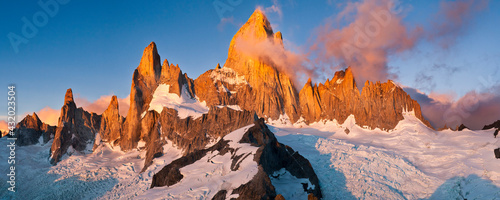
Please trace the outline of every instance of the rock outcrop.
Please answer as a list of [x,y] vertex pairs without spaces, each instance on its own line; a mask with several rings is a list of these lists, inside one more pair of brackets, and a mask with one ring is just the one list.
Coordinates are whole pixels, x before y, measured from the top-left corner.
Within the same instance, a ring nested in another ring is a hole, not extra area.
[[[232,189],[231,194],[238,194],[238,199],[274,199],[277,195],[274,187],[272,184],[270,177],[274,172],[284,168],[294,176],[298,178],[307,178],[313,186],[304,185],[304,191],[316,197],[322,197],[318,179],[308,160],[303,157],[291,148],[278,142],[273,133],[269,130],[265,124],[264,119],[261,118],[254,121],[254,125],[248,129],[241,137],[238,143],[243,144],[249,144],[257,148],[256,152],[241,152],[242,150],[230,144],[229,140],[223,138],[213,146],[206,148],[194,151],[180,158],[173,161],[158,172],[153,177],[151,188],[155,187],[172,186],[179,183],[184,177],[179,169],[191,165],[200,160],[210,153],[209,160],[230,153],[232,161],[231,167],[231,171],[238,173],[240,167],[238,163],[242,163],[246,159],[253,158],[253,161],[257,163],[257,172],[249,181],[236,188]],[[228,194],[228,190],[219,190],[213,197],[213,199],[220,199]]]
[[[31,115],[27,115],[21,122],[16,125],[16,129],[14,131],[15,135],[17,138],[17,145],[22,146],[35,144],[41,142],[44,144],[48,142],[52,138],[54,137],[56,126],[51,126],[42,122],[36,114],[35,112]],[[40,137],[43,139],[40,141]]]
[[168,92],[178,94],[176,95],[181,96],[181,92],[185,89],[189,96],[194,97],[194,81],[190,78],[184,72],[184,75],[178,65],[169,64],[169,62],[165,59],[162,66],[160,80],[158,84],[165,84],[170,85],[170,90]]
[[457,126],[456,131],[461,131],[465,129],[468,129],[468,127],[467,127],[463,124],[459,125],[461,126]]
[[262,118],[255,121],[255,125],[248,130],[243,136],[239,143],[249,143],[255,146],[259,147],[254,159],[259,165],[259,171],[252,181],[236,189],[234,193],[239,194],[239,197],[243,199],[260,199],[268,197],[275,198],[274,188],[268,186],[270,183],[269,176],[280,169],[284,168],[292,175],[298,178],[305,178],[309,179],[310,183],[316,186],[311,189],[307,186],[304,187],[306,192],[320,198],[322,197],[321,191],[319,187],[319,180],[308,160],[295,151],[290,147],[278,142],[273,133],[269,130],[264,121]]
[[201,100],[206,102],[208,106],[225,105],[234,105],[238,104],[238,100],[237,96],[247,94],[250,89],[250,87],[246,81],[245,81],[243,76],[239,76],[235,71],[229,68],[221,68],[218,64],[218,68],[209,70],[204,73],[194,80],[194,90],[197,97]]
[[124,118],[119,115],[119,107],[118,102],[116,96],[112,96],[110,103],[108,107],[102,114],[101,121],[99,129],[99,137],[95,137],[101,141],[96,141],[95,144],[99,144],[101,142],[107,142],[114,145],[116,140],[117,141],[122,137],[122,126]]
[[68,89],[65,96],[64,104],[62,108],[53,142],[50,151],[50,163],[54,165],[58,163],[62,155],[66,153],[70,147],[75,150],[80,152],[86,149],[88,145],[93,143],[95,136],[99,129],[101,118],[101,116],[94,113],[89,113],[81,108],[77,108],[73,98],[72,90]]
[[498,120],[493,123],[489,125],[485,125],[482,130],[485,130],[494,129],[494,134],[493,132],[494,138],[497,138],[498,135],[500,130],[500,120]]
[[422,115],[420,105],[398,86],[391,81],[384,83],[376,83],[366,82],[360,93],[356,85],[354,76],[350,68],[343,71],[336,72],[332,80],[328,80],[323,84],[312,84],[310,79],[298,93],[291,79],[264,55],[256,55],[245,50],[242,46],[250,44],[257,45],[264,43],[282,46],[282,34],[278,32],[274,34],[270,24],[265,15],[258,8],[248,20],[233,37],[229,48],[228,57],[223,68],[217,67],[204,73],[194,81],[195,95],[210,105],[238,105],[244,110],[255,111],[260,117],[276,119],[285,114],[289,117],[292,123],[303,117],[307,123],[323,120],[336,120],[341,123],[350,115],[354,115],[358,125],[372,128],[393,129],[403,117],[403,111],[414,111],[415,115],[425,124],[431,128],[430,124]]
[[[419,104],[393,82],[377,83],[366,82],[361,91],[357,88],[354,76],[350,68],[335,73],[333,79],[313,86],[311,78],[298,93],[289,75],[280,70],[287,66],[279,66],[265,54],[260,54],[244,49],[245,45],[267,44],[279,48],[284,48],[281,31],[274,33],[265,15],[258,8],[233,37],[228,52],[228,57],[223,67],[219,66],[207,71],[194,80],[188,77],[179,67],[164,60],[162,65],[155,42],[150,43],[144,50],[140,63],[133,74],[130,96],[130,106],[126,118],[119,116],[117,99],[115,95],[102,116],[76,108],[70,88],[66,94],[65,103],[62,109],[51,150],[51,162],[56,163],[69,147],[78,151],[85,149],[88,143],[97,139],[94,143],[106,142],[120,146],[122,150],[127,151],[138,147],[141,140],[147,144],[138,148],[147,150],[145,169],[153,158],[162,154],[162,147],[168,139],[186,153],[202,149],[211,141],[252,122],[254,112],[258,117],[276,119],[286,114],[292,123],[302,118],[308,123],[324,120],[336,120],[342,124],[350,115],[354,115],[357,125],[373,128],[393,129],[403,117],[403,111],[413,111],[416,117],[431,128],[429,123],[423,118]],[[168,92],[177,95],[182,99],[191,98],[204,103],[211,109],[200,118],[189,117],[182,119],[177,116],[177,110],[169,108],[154,111],[149,108],[154,93],[160,84],[168,84]],[[50,127],[43,128],[39,121],[30,117],[20,126],[35,130],[27,134],[26,144],[33,144],[43,131],[50,132]],[[238,111],[225,107],[230,105],[242,110]],[[99,137],[95,137],[95,133],[99,133]]]
[[162,66],[160,63],[160,57],[158,54],[156,45],[153,41],[149,46],[145,48],[140,64],[134,72],[132,82],[130,97],[130,107],[126,118],[122,128],[122,136],[120,143],[122,150],[129,150],[136,147],[141,135],[141,122],[142,114],[149,110],[149,104],[153,97],[153,93],[160,83],[170,85],[170,93],[174,93],[180,96],[183,89],[187,89],[187,93],[193,98],[193,80],[183,74],[178,65],[169,64],[169,63],[166,59]]
[[141,130],[141,114],[149,109],[149,104],[152,98],[152,94],[158,85],[158,82],[161,76],[161,61],[157,51],[156,44],[152,41],[145,49],[139,65],[134,72],[132,82],[130,97],[130,107],[125,121],[122,128],[123,136],[121,139],[120,144],[122,150],[129,150],[136,147],[138,141],[139,141]]
[[327,120],[336,120],[340,123],[343,123],[349,115],[354,115],[358,125],[373,128],[379,128],[387,130],[393,129],[403,117],[403,111],[414,111],[416,117],[429,127],[431,127],[430,123],[422,116],[420,105],[398,86],[391,81],[384,83],[377,82],[377,83],[366,82],[360,94],[358,89],[351,69],[348,68],[344,71],[336,72],[332,80],[327,80],[324,84],[312,85],[310,79],[305,85],[299,94],[302,116],[308,123],[326,119]]
[[299,119],[300,111],[298,95],[293,83],[289,76],[279,71],[276,65],[265,55],[255,55],[242,49],[245,44],[271,43],[284,49],[282,42],[281,33],[274,34],[270,23],[260,9],[257,9],[243,26],[239,30],[233,38],[230,44],[227,60],[222,69],[229,68],[235,71],[237,75],[243,77],[250,87],[244,87],[242,91],[238,90],[237,103],[242,109],[246,110],[255,111],[261,117],[276,119],[285,114],[294,122]]
[[150,165],[154,157],[162,154],[162,146],[169,141],[178,148],[183,150],[184,154],[188,154],[195,151],[205,148],[208,144],[217,140],[223,137],[229,133],[237,129],[252,123],[256,117],[254,112],[246,111],[240,111],[225,107],[220,108],[216,107],[212,107],[209,112],[196,119],[190,117],[183,119],[179,118],[176,109],[164,108],[161,114],[158,114],[154,111],[149,111],[143,119],[143,129],[148,130],[144,134],[141,139],[145,141],[147,150],[145,162],[144,170]]
[[177,111],[173,109],[165,108],[162,112],[159,119],[162,126],[162,135],[172,142],[187,153],[203,148],[212,141],[222,137],[234,130],[250,124],[254,121],[255,117],[254,112],[246,111],[239,111],[226,107],[219,108],[217,107],[212,107],[207,114],[203,114],[201,118],[194,119],[190,117],[181,120],[177,115]]
[[486,130],[494,128],[499,129],[500,129],[500,120],[495,121],[494,123],[487,125],[484,126],[482,130]]

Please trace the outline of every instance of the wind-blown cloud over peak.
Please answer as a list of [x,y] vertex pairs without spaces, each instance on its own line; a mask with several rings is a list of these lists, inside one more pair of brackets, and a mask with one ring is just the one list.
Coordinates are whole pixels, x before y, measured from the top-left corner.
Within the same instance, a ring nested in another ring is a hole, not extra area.
[[453,128],[463,124],[472,129],[481,129],[485,125],[490,124],[500,119],[500,85],[496,85],[482,92],[474,91],[469,92],[457,100],[453,100],[453,96],[446,94],[441,94],[433,93],[428,95],[414,88],[404,87],[404,90],[414,99],[418,101],[421,106],[424,117],[437,129],[441,128],[445,126]]
[[[316,55],[314,64],[327,69],[338,66],[350,66],[353,70],[360,88],[366,80],[375,81],[385,81],[390,78],[393,79],[398,76],[390,72],[388,64],[388,56],[413,48],[422,30],[417,28],[411,30],[404,25],[400,13],[403,9],[398,7],[390,0],[366,0],[362,2],[350,3],[337,15],[336,20],[330,20],[323,26],[318,29],[316,40],[311,49]],[[347,20],[349,24],[339,29],[334,27],[334,24],[339,24],[342,19]]]

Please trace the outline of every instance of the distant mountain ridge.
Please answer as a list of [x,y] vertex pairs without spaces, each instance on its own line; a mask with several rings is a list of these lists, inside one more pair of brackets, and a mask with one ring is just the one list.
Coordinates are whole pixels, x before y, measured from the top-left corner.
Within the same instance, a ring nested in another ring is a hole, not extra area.
[[[223,68],[219,66],[204,73],[194,80],[189,77],[176,65],[171,64],[165,59],[162,64],[155,42],[150,43],[144,50],[141,61],[133,75],[130,97],[130,106],[126,119],[119,115],[116,97],[112,98],[109,106],[102,115],[86,112],[81,107],[77,109],[72,97],[72,90],[68,89],[57,128],[53,145],[53,159],[56,163],[69,146],[67,142],[73,144],[73,148],[81,150],[83,141],[87,142],[95,138],[119,146],[124,151],[137,148],[139,141],[148,142],[151,137],[151,129],[156,126],[155,121],[162,121],[163,112],[151,111],[150,104],[159,85],[169,85],[169,92],[180,97],[183,92],[187,97],[206,104],[210,111],[206,116],[217,115],[218,106],[238,106],[242,111],[250,111],[242,116],[230,113],[241,112],[231,109],[223,114],[239,118],[223,117],[230,121],[238,121],[240,117],[250,119],[253,111],[258,117],[275,120],[286,115],[292,123],[300,120],[309,123],[325,120],[336,120],[342,124],[349,115],[354,115],[358,125],[373,129],[392,130],[403,117],[402,112],[414,110],[415,116],[430,128],[429,122],[422,116],[420,105],[393,82],[377,83],[366,82],[360,93],[356,85],[354,74],[350,68],[336,72],[332,79],[318,85],[308,81],[301,90],[297,91],[290,77],[278,69],[275,64],[263,58],[253,57],[238,50],[235,46],[237,41],[249,38],[260,40],[268,40],[282,45],[282,33],[274,33],[266,16],[260,10],[256,10],[249,19],[235,35],[230,45],[227,61]],[[208,144],[211,136],[209,135],[195,146],[183,147],[193,151],[201,148]],[[227,130],[229,132],[250,123],[254,120],[247,121]],[[99,133],[99,138],[93,135],[85,136],[81,131],[86,131],[90,134]],[[173,114],[175,109],[164,109]],[[79,142],[72,141],[76,135]],[[180,144],[185,142],[174,140]]]
[[[260,148],[264,152],[259,152],[259,172],[267,177],[275,170],[282,168],[293,171],[288,164],[300,166],[308,172],[292,172],[310,180],[317,186],[317,177],[305,158],[293,153],[292,149],[278,142],[264,124],[264,119],[274,120],[286,117],[293,123],[300,122],[310,123],[325,120],[335,120],[341,124],[351,115],[354,115],[357,124],[363,127],[386,130],[394,129],[403,116],[404,112],[413,111],[416,117],[426,126],[431,127],[428,121],[422,116],[420,105],[391,80],[386,83],[366,82],[360,93],[350,68],[336,72],[332,79],[318,85],[309,80],[298,92],[290,76],[279,70],[276,65],[265,58],[252,56],[235,48],[236,42],[248,39],[266,41],[283,46],[283,41],[281,32],[274,33],[269,22],[263,12],[257,9],[248,20],[235,35],[230,45],[225,66],[209,70],[193,80],[176,65],[171,64],[165,59],[162,64],[155,42],[151,42],[144,50],[140,63],[133,73],[130,97],[130,106],[126,118],[119,115],[117,97],[113,96],[108,107],[102,114],[90,113],[76,106],[71,89],[67,90],[57,127],[51,127],[41,122],[35,114],[27,116],[18,126],[16,131],[24,145],[34,144],[43,136],[44,143],[53,138],[50,154],[50,162],[55,166],[68,151],[91,151],[106,143],[125,151],[136,149],[146,151],[145,161],[142,171],[145,171],[155,158],[163,155],[163,145],[170,143],[182,150],[184,155],[181,159],[192,159],[193,154],[210,151],[237,151],[232,147],[214,145],[223,145],[221,138],[240,128],[254,124],[258,129],[240,143],[249,143]],[[240,189],[241,194],[251,195],[257,184],[270,182],[260,176],[261,180],[254,180],[254,185],[250,184]],[[267,159],[286,154],[277,166],[271,165]],[[168,175],[163,174],[156,179],[152,186],[162,186]],[[304,191],[321,198],[321,190],[304,187]],[[272,187],[260,188],[266,191],[265,196],[273,198],[277,195]],[[265,142],[259,141],[263,137],[267,138]]]

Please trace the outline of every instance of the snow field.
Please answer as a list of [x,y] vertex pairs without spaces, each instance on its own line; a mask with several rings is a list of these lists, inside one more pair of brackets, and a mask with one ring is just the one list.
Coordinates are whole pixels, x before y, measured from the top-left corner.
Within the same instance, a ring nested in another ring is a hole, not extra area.
[[[254,125],[250,125],[231,132],[222,139],[229,140],[229,146],[236,150],[233,156],[230,152],[220,156],[218,151],[208,152],[204,157],[197,161],[180,169],[181,174],[184,176],[179,182],[171,186],[160,187],[156,187],[146,192],[137,198],[142,199],[211,199],[219,190],[227,190],[227,198],[231,195],[232,191],[241,185],[250,181],[258,171],[258,165],[254,160],[254,156],[258,148],[246,143],[238,143],[246,131]],[[238,160],[239,168],[235,171],[231,171],[232,157],[242,155],[241,160]],[[236,195],[231,196],[236,198]]]
[[[164,84],[160,84],[156,89],[153,95],[153,97],[149,105],[149,110],[154,110],[159,113],[161,113],[164,107],[171,108],[177,110],[179,118],[184,119],[190,116],[195,119],[202,116],[204,114],[208,113],[209,109],[206,105],[206,102],[199,102],[197,98],[192,98],[188,92],[187,93],[186,85],[183,85],[181,92],[181,96],[178,96],[176,93],[169,93],[170,85]],[[142,115],[144,118],[145,112]]]
[[[457,197],[471,199],[500,199],[500,159],[494,159],[493,149],[500,147],[500,140],[492,137],[492,131],[474,131],[466,130],[458,132],[448,130],[442,131],[434,131],[425,126],[416,118],[411,111],[404,114],[405,119],[400,122],[394,130],[387,132],[379,129],[371,130],[361,128],[355,124],[355,120],[352,115],[342,124],[332,121],[317,122],[309,125],[298,123],[292,125],[288,123],[282,124],[275,122],[271,129],[278,137],[279,141],[292,147],[309,160],[318,175],[325,199],[453,199]],[[343,131],[347,128],[351,131],[348,135]]]

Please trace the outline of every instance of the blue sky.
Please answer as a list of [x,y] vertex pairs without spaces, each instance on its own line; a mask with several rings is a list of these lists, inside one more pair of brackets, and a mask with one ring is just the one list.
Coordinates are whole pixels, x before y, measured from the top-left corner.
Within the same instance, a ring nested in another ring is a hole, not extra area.
[[[16,53],[7,35],[11,32],[22,36],[23,16],[31,22],[35,14],[44,11],[35,0],[3,1],[0,7],[0,36],[0,64],[2,71],[2,82],[6,96],[7,90],[6,86],[12,83],[17,84],[18,106],[18,114],[22,114],[39,110],[47,106],[58,110],[62,105],[66,88],[72,88],[75,95],[93,101],[104,95],[114,94],[121,98],[125,97],[129,94],[133,70],[138,66],[144,48],[153,40],[157,45],[160,56],[181,67],[191,78],[195,78],[207,70],[225,62],[230,41],[238,29],[240,24],[244,23],[258,5],[265,8],[277,3],[282,12],[281,16],[276,13],[269,13],[268,17],[275,31],[281,31],[285,39],[295,46],[307,46],[320,26],[324,25],[326,20],[335,16],[343,9],[341,1],[320,1],[308,2],[287,0],[281,1],[252,1],[242,0],[240,4],[230,5],[228,1],[219,0],[233,10],[222,13],[223,18],[232,18],[234,23],[221,24],[221,19],[213,4],[214,1],[120,1],[69,1],[66,5],[61,5],[53,17],[49,16],[46,24],[38,28],[37,33],[24,44],[20,44]],[[485,78],[495,83],[499,82],[500,55],[498,33],[500,33],[500,1],[490,1],[488,7],[472,16],[470,22],[459,35],[455,43],[446,50],[429,41],[422,41],[410,50],[391,56],[388,63],[394,73],[398,74],[397,82],[429,93],[433,92],[455,94],[456,100],[470,91],[481,87],[480,79]],[[403,5],[405,9],[403,21],[409,27],[420,25],[426,27],[434,20],[432,15],[439,10],[439,1],[404,1]],[[415,77],[422,75],[433,76],[433,80],[424,84]],[[1,100],[0,110],[6,110],[6,100]]]

